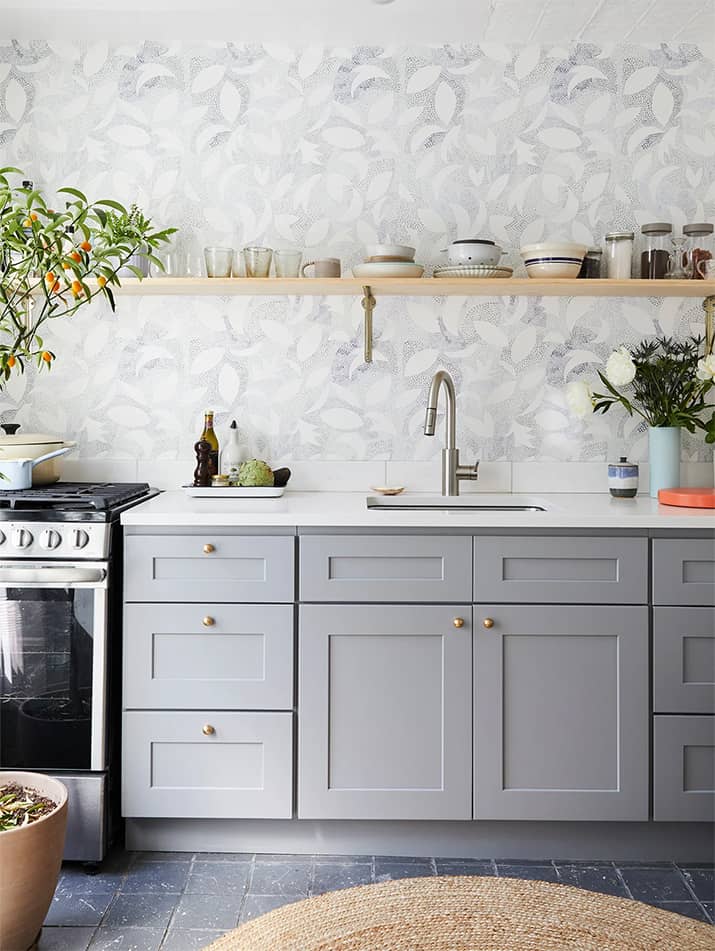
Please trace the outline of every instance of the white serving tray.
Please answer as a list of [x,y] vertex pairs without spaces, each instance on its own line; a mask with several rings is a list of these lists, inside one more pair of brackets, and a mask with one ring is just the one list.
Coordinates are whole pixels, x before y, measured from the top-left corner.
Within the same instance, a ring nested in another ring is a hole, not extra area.
[[246,498],[256,498],[261,499],[282,497],[285,487],[244,487],[240,486],[214,487],[200,487],[185,485],[181,487],[187,496],[197,498],[225,499]]

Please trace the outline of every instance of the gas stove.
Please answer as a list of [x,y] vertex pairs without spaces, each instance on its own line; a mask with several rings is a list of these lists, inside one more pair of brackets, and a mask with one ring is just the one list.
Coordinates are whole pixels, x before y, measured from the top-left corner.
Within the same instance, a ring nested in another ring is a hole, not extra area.
[[102,560],[108,558],[113,525],[124,510],[156,495],[157,491],[145,483],[60,483],[18,491],[0,491],[0,558],[85,559]]

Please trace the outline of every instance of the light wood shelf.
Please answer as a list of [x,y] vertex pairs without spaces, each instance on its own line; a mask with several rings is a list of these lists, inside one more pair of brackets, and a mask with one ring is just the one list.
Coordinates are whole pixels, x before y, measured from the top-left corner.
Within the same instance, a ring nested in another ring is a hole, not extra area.
[[124,278],[120,289],[112,289],[118,295],[162,296],[167,295],[208,296],[257,296],[280,295],[321,296],[362,296],[364,287],[369,287],[374,296],[476,296],[499,297],[503,296],[554,297],[667,297],[702,298],[715,291],[715,283],[696,280],[610,280],[568,279],[552,280],[521,278],[495,279],[383,278],[366,279],[346,278],[292,278],[171,278]]

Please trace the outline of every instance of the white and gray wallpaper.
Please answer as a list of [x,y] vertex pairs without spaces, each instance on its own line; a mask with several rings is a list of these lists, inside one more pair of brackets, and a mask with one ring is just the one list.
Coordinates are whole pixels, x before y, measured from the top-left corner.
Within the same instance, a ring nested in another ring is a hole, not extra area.
[[[3,164],[17,164],[44,187],[74,184],[93,196],[139,202],[160,224],[179,226],[183,245],[264,243],[342,257],[346,273],[368,241],[392,240],[416,245],[418,260],[430,266],[440,262],[439,249],[456,236],[492,235],[508,249],[510,263],[518,264],[518,244],[557,236],[598,244],[606,231],[638,227],[647,220],[694,221],[715,218],[715,89],[713,63],[696,46],[509,46],[494,44],[396,48],[291,48],[230,43],[125,45],[15,42],[0,44],[0,152]],[[598,461],[619,450],[643,459],[647,442],[635,423],[617,412],[584,422],[569,418],[563,394],[565,382],[593,372],[614,346],[654,333],[702,332],[700,300],[379,298],[375,314],[376,354],[372,366],[362,363],[361,302],[348,298],[119,298],[116,316],[99,304],[55,325],[46,339],[59,356],[52,372],[16,378],[0,396],[2,419],[78,438],[84,458],[189,459],[204,407],[215,408],[220,426],[234,416],[253,452],[275,460],[433,459],[440,442],[421,437],[426,387],[435,368],[449,368],[457,383],[461,448],[488,461]],[[685,458],[706,460],[713,454],[697,439],[685,441]]]

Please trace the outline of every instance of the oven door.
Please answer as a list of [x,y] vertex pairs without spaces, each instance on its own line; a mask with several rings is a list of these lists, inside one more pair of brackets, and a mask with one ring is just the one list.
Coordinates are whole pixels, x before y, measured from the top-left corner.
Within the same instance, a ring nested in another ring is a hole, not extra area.
[[103,770],[107,766],[106,711],[107,671],[107,565],[102,563],[80,563],[0,562],[0,767],[39,770]]

